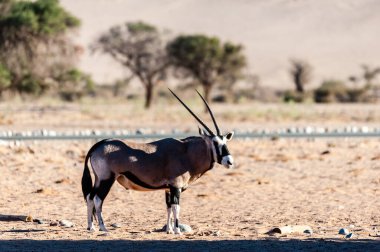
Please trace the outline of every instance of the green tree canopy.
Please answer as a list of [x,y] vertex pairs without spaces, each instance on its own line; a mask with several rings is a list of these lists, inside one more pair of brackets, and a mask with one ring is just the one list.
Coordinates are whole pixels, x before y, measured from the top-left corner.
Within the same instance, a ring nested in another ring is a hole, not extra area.
[[[47,78],[53,78],[72,66],[78,48],[70,40],[67,36],[67,31],[79,26],[80,22],[78,19],[70,14],[60,6],[58,0],[43,0],[29,1],[1,0],[0,5],[0,63],[10,72],[11,78],[11,83],[10,87],[14,90],[22,92],[40,93],[46,86],[41,83]],[[25,88],[26,83],[33,83],[30,87]]]
[[93,46],[93,50],[98,50],[113,57],[117,61],[128,69],[132,75],[137,77],[143,85],[145,89],[145,108],[150,108],[153,96],[153,87],[166,78],[166,70],[169,65],[165,48],[165,45],[162,39],[162,34],[152,25],[142,22],[127,22],[127,23],[113,27],[101,35],[96,41]]
[[228,42],[223,44],[217,37],[208,37],[204,35],[184,35],[176,38],[168,44],[167,49],[174,65],[185,72],[189,74],[203,86],[205,98],[209,102],[210,91],[215,84],[225,82],[232,84],[242,77],[242,70],[246,65],[246,58],[242,51],[243,51],[243,47],[240,45],[236,45]]
[[4,26],[6,28],[22,34],[25,31],[20,31],[24,29],[31,33],[39,35],[52,35],[64,32],[68,29],[79,26],[80,23],[78,19],[66,12],[59,4],[58,0],[39,0],[34,2],[30,1],[7,1],[11,5],[8,13],[0,19],[0,26]]

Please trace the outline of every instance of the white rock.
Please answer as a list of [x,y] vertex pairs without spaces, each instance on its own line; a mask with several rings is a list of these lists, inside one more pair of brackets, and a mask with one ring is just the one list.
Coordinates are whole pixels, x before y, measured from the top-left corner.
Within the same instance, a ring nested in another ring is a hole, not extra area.
[[102,233],[97,236],[110,236],[110,233],[106,232]]
[[184,224],[181,224],[180,222],[179,227],[181,231],[181,232],[185,233],[189,233],[192,232],[192,228],[188,225]]
[[368,133],[369,131],[369,127],[365,126],[364,125],[361,129],[361,132],[364,133]]
[[113,227],[116,228],[121,228],[121,225],[117,223],[114,223],[110,225]]
[[71,227],[74,227],[74,223],[71,222],[67,220],[61,220],[59,223],[60,225],[64,227],[69,227],[67,228]]
[[[183,224],[180,223],[179,226],[181,232],[184,233],[188,233],[192,232],[192,228],[189,225]],[[165,224],[161,230],[163,231],[166,231],[166,226]]]

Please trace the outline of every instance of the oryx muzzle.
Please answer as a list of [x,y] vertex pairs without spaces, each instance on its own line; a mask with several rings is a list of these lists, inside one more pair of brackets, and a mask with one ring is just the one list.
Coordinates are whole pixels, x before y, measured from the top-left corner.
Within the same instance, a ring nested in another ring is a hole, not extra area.
[[[233,138],[233,131],[222,136],[214,116],[209,106],[202,96],[198,93],[207,107],[216,129],[216,134],[198,117],[194,114],[180,98],[170,90],[183,106],[188,110],[208,133],[204,133],[200,128],[200,136],[194,136],[179,140],[168,138],[148,143],[136,143],[112,139],[105,139],[92,146],[86,156],[82,181],[82,191],[87,203],[88,225],[88,230],[94,230],[93,221],[93,214],[98,218],[100,230],[106,231],[102,216],[102,205],[111,187],[116,180],[127,189],[142,191],[165,190],[167,209],[167,233],[180,233],[178,224],[180,209],[179,205],[180,195],[189,185],[213,167],[215,162],[223,165],[228,168],[233,167],[233,159],[227,147],[227,142]],[[95,181],[93,185],[88,164],[89,160],[95,177]],[[172,212],[174,216],[174,230],[171,221]]]

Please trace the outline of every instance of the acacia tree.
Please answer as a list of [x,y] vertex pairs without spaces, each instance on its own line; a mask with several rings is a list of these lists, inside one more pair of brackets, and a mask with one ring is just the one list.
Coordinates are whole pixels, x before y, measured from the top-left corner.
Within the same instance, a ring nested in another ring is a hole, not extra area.
[[312,67],[305,61],[300,60],[296,59],[294,59],[290,61],[292,65],[290,70],[290,74],[293,80],[296,87],[296,91],[300,93],[304,93],[304,88],[310,80],[311,79],[311,75]]
[[80,25],[80,21],[62,8],[57,0],[15,1],[17,0],[1,0],[0,5],[0,64],[3,68],[3,72],[8,72],[10,81],[9,88],[15,91],[22,92],[26,92],[38,94],[48,87],[45,80],[50,78],[52,79],[71,68],[77,54],[78,47],[73,44],[67,36],[67,32]]
[[108,54],[124,66],[129,69],[133,76],[137,77],[143,85],[145,89],[145,108],[149,108],[151,105],[153,97],[153,89],[158,83],[166,78],[166,71],[169,66],[169,63],[161,33],[153,26],[149,24],[141,22],[128,22],[124,24],[112,27],[98,38],[92,47],[94,51],[98,50],[106,54]]
[[190,75],[203,86],[205,100],[210,101],[210,93],[214,85],[219,82],[226,82],[232,84],[242,77],[242,70],[246,65],[246,60],[245,56],[242,52],[243,48],[241,45],[235,45],[231,43],[221,43],[219,39],[215,37],[209,37],[202,35],[189,35],[177,37],[167,45],[167,50],[173,64],[179,69],[184,71],[186,77]]
[[363,77],[366,83],[367,88],[368,87],[371,87],[373,83],[373,80],[378,76],[376,75],[380,74],[380,67],[376,67],[372,68],[368,65],[364,64],[362,65],[363,73]]

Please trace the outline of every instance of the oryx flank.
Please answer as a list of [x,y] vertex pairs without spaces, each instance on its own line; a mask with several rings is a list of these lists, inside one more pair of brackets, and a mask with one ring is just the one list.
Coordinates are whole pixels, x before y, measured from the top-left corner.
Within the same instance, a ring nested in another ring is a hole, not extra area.
[[[93,145],[86,156],[82,181],[82,191],[87,203],[88,225],[88,230],[94,231],[93,216],[97,218],[101,231],[107,231],[102,216],[102,205],[115,180],[127,189],[146,191],[164,189],[167,208],[167,233],[180,234],[179,224],[180,200],[180,194],[193,182],[213,167],[216,162],[228,168],[233,167],[233,158],[230,154],[226,144],[233,136],[233,132],[222,135],[216,122],[213,114],[204,98],[198,93],[207,107],[216,129],[216,134],[211,130],[170,90],[172,93],[203,127],[208,133],[199,128],[200,136],[194,136],[179,140],[171,138],[164,139],[149,143],[135,143],[112,139],[105,139]],[[89,158],[96,181],[93,186],[88,165]],[[171,212],[174,216],[174,231],[171,220]]]

